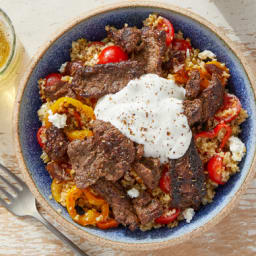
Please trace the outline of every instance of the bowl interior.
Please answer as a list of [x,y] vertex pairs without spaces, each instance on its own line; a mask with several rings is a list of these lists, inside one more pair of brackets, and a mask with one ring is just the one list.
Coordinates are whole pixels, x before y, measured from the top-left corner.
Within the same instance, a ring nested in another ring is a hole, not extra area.
[[[68,221],[79,228],[87,232],[106,239],[114,241],[134,243],[146,243],[164,241],[186,234],[203,225],[215,217],[227,204],[239,189],[245,178],[250,168],[255,152],[255,129],[256,121],[251,117],[255,116],[255,103],[254,94],[246,73],[242,65],[239,60],[225,43],[208,28],[196,21],[188,17],[178,13],[164,9],[152,7],[129,7],[99,14],[83,21],[66,32],[52,44],[41,58],[35,67],[28,81],[20,104],[19,119],[19,138],[25,163],[39,191],[52,208],[56,210],[62,207],[62,216]],[[157,13],[169,19],[173,24],[176,31],[181,30],[185,37],[190,37],[193,46],[202,50],[207,49],[213,51],[217,56],[220,61],[225,63],[230,70],[231,76],[229,81],[228,88],[239,97],[244,108],[248,111],[249,117],[246,122],[242,125],[242,130],[241,138],[246,145],[247,153],[240,165],[241,172],[233,176],[226,185],[219,188],[213,203],[201,208],[196,214],[190,225],[183,222],[177,227],[173,229],[164,228],[143,232],[140,231],[132,232],[125,228],[120,227],[116,229],[105,231],[93,228],[82,227],[74,223],[69,216],[66,210],[53,200],[49,200],[51,180],[40,157],[41,151],[36,139],[36,132],[41,125],[37,116],[37,111],[40,107],[41,103],[37,84],[37,80],[52,72],[56,72],[63,63],[69,60],[69,54],[72,42],[73,41],[83,37],[93,41],[102,39],[106,36],[105,25],[111,25],[120,28],[126,23],[132,26],[142,27],[142,21],[151,13]]]

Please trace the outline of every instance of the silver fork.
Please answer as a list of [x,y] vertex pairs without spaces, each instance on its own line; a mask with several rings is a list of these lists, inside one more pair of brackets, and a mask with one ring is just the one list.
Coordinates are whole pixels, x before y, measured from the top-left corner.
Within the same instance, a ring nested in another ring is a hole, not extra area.
[[0,204],[3,206],[16,216],[29,216],[33,217],[38,220],[43,224],[53,233],[61,240],[66,244],[68,244],[77,255],[82,256],[89,256],[85,253],[77,246],[70,240],[59,231],[42,216],[38,211],[36,205],[36,201],[33,194],[30,191],[26,184],[22,180],[1,164],[0,163],[0,168],[8,175],[14,179],[21,188],[19,188],[11,183],[4,177],[0,174],[0,179],[5,183],[7,187],[12,189],[16,193],[16,197],[12,195],[2,187],[0,187],[0,191],[7,197],[9,201],[0,198]]

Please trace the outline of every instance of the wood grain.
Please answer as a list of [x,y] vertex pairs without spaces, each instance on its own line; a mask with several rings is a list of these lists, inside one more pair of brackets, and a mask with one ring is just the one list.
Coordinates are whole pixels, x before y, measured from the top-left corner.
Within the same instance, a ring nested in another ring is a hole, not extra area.
[[[63,232],[90,255],[100,255],[104,256],[113,255],[132,256],[143,255],[171,255],[175,256],[190,255],[204,255],[213,256],[222,254],[226,256],[245,255],[256,255],[256,202],[255,198],[256,192],[256,179],[254,179],[246,193],[242,197],[239,203],[232,213],[204,235],[171,249],[159,251],[152,254],[119,252],[109,248],[101,248],[87,242],[77,236],[68,234],[66,230],[54,223]],[[92,9],[106,3],[112,3],[116,1],[91,0],[87,1],[79,0],[74,4],[67,0],[44,1],[16,0],[0,0],[0,5],[10,16],[14,23],[18,35],[26,50],[26,56],[32,56],[45,38],[71,18],[87,10]],[[207,0],[192,0],[180,1],[176,0],[170,1],[166,0],[161,2],[169,2],[190,9],[209,20],[225,32],[235,43],[241,47],[244,54],[251,63],[253,68],[256,69],[256,45],[255,41],[256,33],[256,2],[252,0],[228,0],[224,1],[218,0],[213,1]],[[0,207],[0,255],[50,255],[74,255],[68,247],[64,245],[40,223],[32,219],[14,217],[4,209]],[[20,175],[14,152],[11,129],[11,120],[12,106],[16,90],[16,85],[26,66],[26,58],[24,64],[16,74],[16,80],[7,88],[0,88],[0,161],[16,173]],[[20,10],[24,10],[21,15]]]

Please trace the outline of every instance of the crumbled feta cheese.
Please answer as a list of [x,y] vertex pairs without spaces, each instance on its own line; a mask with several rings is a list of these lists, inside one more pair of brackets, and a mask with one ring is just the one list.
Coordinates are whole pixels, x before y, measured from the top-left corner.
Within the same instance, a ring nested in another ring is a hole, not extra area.
[[199,53],[198,56],[201,60],[206,60],[207,58],[211,59],[215,59],[216,57],[216,55],[212,52],[208,50],[204,50],[204,51]]
[[246,151],[246,148],[244,144],[238,137],[232,136],[229,139],[229,146],[230,150],[232,153],[232,159],[235,161],[241,161]]
[[50,109],[48,112],[49,116],[48,117],[49,122],[51,122],[55,127],[60,128],[64,128],[66,125],[67,118],[66,114],[61,114],[55,113],[54,115]]
[[187,223],[190,223],[195,214],[195,212],[193,208],[188,208],[183,211],[183,215]]
[[137,198],[139,195],[139,191],[135,188],[133,188],[129,190],[128,189],[127,194],[128,194],[130,198]]
[[38,114],[40,121],[43,121],[44,118],[47,113],[47,112],[49,109],[51,105],[51,104],[47,102],[43,104],[42,104],[40,108],[37,113],[38,113]]
[[66,63],[63,63],[59,69],[60,74],[61,73],[64,73],[65,71],[66,66],[68,62],[64,62]]

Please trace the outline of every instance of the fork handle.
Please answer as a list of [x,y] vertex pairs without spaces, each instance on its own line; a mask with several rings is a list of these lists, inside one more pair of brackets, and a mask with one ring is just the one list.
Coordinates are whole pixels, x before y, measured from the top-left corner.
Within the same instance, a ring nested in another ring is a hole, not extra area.
[[38,220],[43,224],[44,224],[46,228],[56,235],[59,239],[63,241],[65,245],[66,244],[69,245],[76,254],[80,256],[89,256],[89,255],[85,253],[76,245],[69,239],[63,234],[58,230],[50,223],[37,211],[33,213],[32,217],[36,218]]

